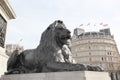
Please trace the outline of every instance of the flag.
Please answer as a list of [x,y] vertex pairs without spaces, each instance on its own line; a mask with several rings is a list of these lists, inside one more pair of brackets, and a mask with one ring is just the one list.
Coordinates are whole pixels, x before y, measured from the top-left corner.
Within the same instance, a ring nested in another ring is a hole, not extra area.
[[78,25],[81,26],[83,26],[83,24]]
[[96,24],[95,22],[94,26],[98,25]]
[[89,26],[91,24],[89,23],[85,26]]
[[108,26],[108,24],[103,24],[104,27]]
[[102,22],[98,25],[103,25],[103,22]]
[[96,24],[93,25],[96,26]]

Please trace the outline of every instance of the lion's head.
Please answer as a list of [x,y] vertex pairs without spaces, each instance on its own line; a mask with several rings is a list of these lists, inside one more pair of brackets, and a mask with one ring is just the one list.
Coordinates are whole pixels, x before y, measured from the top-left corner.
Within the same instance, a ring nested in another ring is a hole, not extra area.
[[62,27],[58,27],[58,29],[56,26],[55,31],[55,36],[54,37],[57,43],[61,48],[63,46],[61,45],[68,44],[66,45],[70,44],[71,34],[70,36],[70,31],[67,29]]
[[[41,53],[37,55],[42,56],[41,59],[45,61],[45,58],[48,62],[48,60],[52,60],[55,61],[58,56],[56,56],[58,52],[58,50],[62,49],[63,45],[69,45],[71,43],[71,39],[70,41],[71,37],[70,32],[66,27],[62,21],[58,20],[49,25],[47,29],[42,33],[40,44],[37,48],[38,51],[40,51],[36,53]],[[62,55],[62,52],[61,53]]]
[[47,46],[51,46],[56,43],[57,45],[61,47],[62,45],[67,44],[67,45],[70,44],[71,35],[69,34],[71,33],[66,27],[62,21],[58,20],[54,22],[55,23],[50,24],[50,26],[43,32],[40,43],[41,43],[42,47],[43,45]]

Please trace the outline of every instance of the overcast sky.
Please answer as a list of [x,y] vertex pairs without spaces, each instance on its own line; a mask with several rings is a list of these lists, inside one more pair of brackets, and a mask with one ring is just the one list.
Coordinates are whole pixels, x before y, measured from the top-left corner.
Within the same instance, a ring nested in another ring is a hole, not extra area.
[[[13,9],[16,14],[16,19],[8,21],[7,34],[6,44],[14,43],[12,44],[18,44],[22,45],[26,49],[32,48],[36,48],[38,46],[40,39],[41,34],[49,25],[50,24],[56,20],[59,20],[57,19],[63,20],[63,21],[67,27],[72,33],[74,28],[79,27],[79,25],[83,24],[84,25],[80,27],[86,30],[84,31],[99,31],[99,29],[105,28],[109,28],[111,29],[111,33],[113,34],[119,48],[120,50],[120,29],[119,31],[120,23],[120,0],[9,0],[10,3]],[[99,24],[99,23],[108,24],[108,26],[104,27],[100,25]],[[85,26],[89,23],[91,24],[89,26]]]

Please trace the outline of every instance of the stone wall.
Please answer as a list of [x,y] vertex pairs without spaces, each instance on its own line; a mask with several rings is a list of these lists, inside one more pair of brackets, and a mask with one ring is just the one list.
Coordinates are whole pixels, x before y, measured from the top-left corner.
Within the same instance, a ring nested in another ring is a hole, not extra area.
[[2,74],[3,75],[5,71],[6,73],[7,67],[7,63],[8,57],[9,56],[5,55],[5,50],[4,49],[0,47],[0,78]]
[[70,71],[68,72],[56,72],[42,73],[38,73],[24,74],[17,74],[13,75],[15,74],[11,75],[3,75],[1,78],[1,80],[111,80],[109,74],[106,72],[101,72],[87,71]]
[[5,70],[6,72],[7,64],[8,57],[5,53],[5,48],[4,50],[5,46],[5,42],[6,32],[7,24],[8,20],[13,19],[15,19],[16,16],[13,10],[8,1],[9,0],[0,0],[0,78],[3,73],[4,75]]

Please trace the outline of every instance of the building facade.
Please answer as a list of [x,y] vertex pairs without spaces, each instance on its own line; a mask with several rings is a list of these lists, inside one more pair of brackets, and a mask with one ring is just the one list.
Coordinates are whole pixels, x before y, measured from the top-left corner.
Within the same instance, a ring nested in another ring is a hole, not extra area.
[[118,69],[120,65],[120,57],[114,37],[111,33],[109,28],[105,29],[102,29],[98,32],[85,32],[84,29],[77,28],[74,30],[74,34],[72,40],[72,50],[73,56],[77,62],[82,64],[91,65],[99,66],[103,67],[104,70],[109,71],[114,70],[118,70]]
[[8,0],[0,0],[0,77],[3,73],[4,75],[5,70],[6,72],[7,66],[7,61],[8,57],[5,53],[5,44],[6,32],[7,24],[8,20],[13,19],[15,19],[15,14],[10,5],[8,2]]

